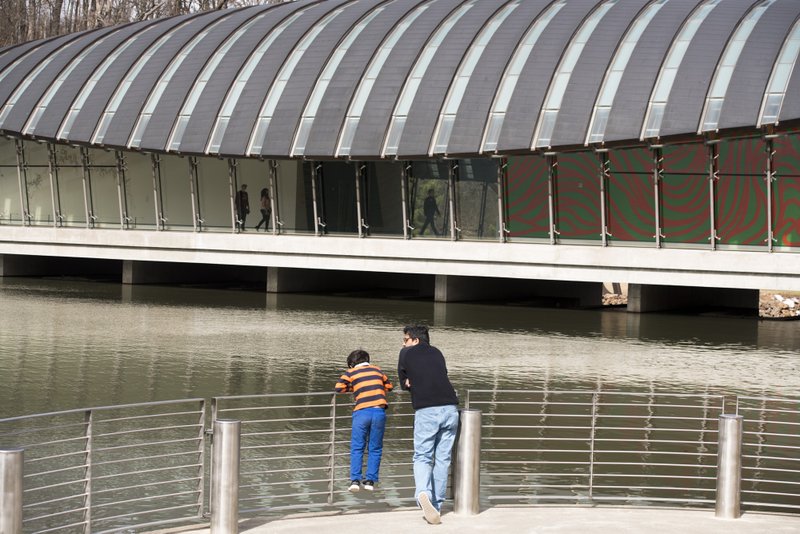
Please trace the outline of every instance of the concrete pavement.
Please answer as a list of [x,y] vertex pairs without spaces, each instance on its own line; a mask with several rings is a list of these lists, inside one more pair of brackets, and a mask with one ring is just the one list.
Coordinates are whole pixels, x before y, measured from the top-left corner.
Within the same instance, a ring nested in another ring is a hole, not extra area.
[[[451,512],[443,514],[441,525],[429,525],[424,521],[421,511],[414,509],[367,513],[308,513],[272,518],[260,518],[244,519],[240,524],[240,534],[296,534],[300,532],[350,532],[388,534],[450,534],[473,533],[546,534],[754,534],[762,533],[777,534],[800,534],[800,516],[777,514],[746,513],[741,518],[733,520],[716,519],[713,510],[699,510],[652,508],[572,507],[523,507],[499,506],[483,510],[478,516],[459,516]],[[171,529],[160,533],[209,534],[210,528],[195,528]]]

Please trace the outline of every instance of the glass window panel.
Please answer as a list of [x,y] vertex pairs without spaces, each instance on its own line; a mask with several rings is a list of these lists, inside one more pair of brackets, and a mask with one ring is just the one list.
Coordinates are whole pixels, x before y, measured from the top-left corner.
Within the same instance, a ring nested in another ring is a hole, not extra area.
[[79,149],[56,144],[57,177],[58,183],[58,196],[57,203],[60,208],[61,222],[64,226],[86,226],[86,207],[84,191],[84,175],[81,157]]
[[486,151],[491,151],[496,149],[502,125],[505,117],[504,113],[493,113],[490,118],[485,142],[483,148]]
[[598,107],[596,110],[589,142],[601,142],[604,137],[604,133],[609,115],[610,111],[610,107]]
[[[277,176],[275,197],[278,207],[279,230],[283,233],[288,233],[292,234],[301,233],[305,234],[314,232],[313,208],[312,200],[310,164],[291,160],[277,160]],[[249,160],[244,160],[241,165],[253,165],[256,163]],[[260,169],[253,172],[262,172]]]
[[18,225],[22,223],[22,212],[20,196],[19,178],[17,168],[16,145],[14,140],[3,137],[0,140],[0,225],[7,224],[13,224]]
[[549,109],[558,109],[560,106],[565,92],[570,79],[570,73],[559,73],[556,77],[552,86],[551,91],[548,96],[547,107]]
[[156,229],[155,194],[153,180],[151,156],[136,152],[123,152],[126,168],[124,177],[125,183],[125,195],[127,210],[127,216],[131,219],[128,224],[135,229]]
[[449,114],[453,114],[457,113],[460,104],[469,82],[469,78],[464,76],[463,76],[456,79],[452,87],[452,91],[445,107],[444,113]]
[[613,104],[613,100],[623,76],[623,71],[611,71],[609,74],[597,103],[598,106],[610,106]]
[[447,151],[447,147],[455,119],[455,115],[446,115],[441,118],[440,126],[436,142],[434,148],[434,153],[444,153]]
[[178,150],[180,147],[182,137],[185,131],[189,121],[190,116],[180,116],[176,125],[175,130],[173,134],[173,141],[170,143],[169,150]]
[[774,71],[773,78],[771,85],[775,92],[782,92],[786,89],[790,75],[791,75],[793,65],[787,64],[779,64]]
[[403,236],[403,220],[401,190],[401,175],[403,163],[395,162],[377,162],[367,164],[367,180],[362,184],[363,190],[362,195],[365,200],[362,210],[366,217],[370,235]]
[[403,116],[398,116],[393,119],[386,145],[386,154],[396,154],[398,147],[400,138],[407,118]]
[[718,69],[715,81],[711,91],[710,97],[715,98],[724,98],[734,69],[734,66],[723,66]]
[[667,69],[661,72],[661,78],[658,83],[658,85],[652,99],[653,102],[660,102],[664,103],[667,102],[675,77],[677,73],[677,69]]
[[325,223],[325,233],[332,234],[358,234],[358,220],[355,184],[355,166],[350,163],[325,161],[322,165],[322,179],[320,185],[321,194],[318,198],[322,209],[322,217]]
[[208,151],[214,153],[219,152],[222,140],[230,120],[230,117],[218,117],[209,146]]
[[304,117],[301,121],[297,136],[297,141],[293,150],[293,155],[302,155],[304,151],[314,120],[312,117]]
[[652,153],[648,148],[639,148],[614,150],[609,153],[610,173],[607,185],[608,209],[607,222],[611,241],[651,243],[655,241],[655,213],[654,190],[652,181],[653,163]]
[[499,236],[497,172],[498,159],[465,159],[459,161],[459,173],[456,185],[456,209],[457,213],[456,222],[460,230],[459,238],[469,240],[497,240]]
[[703,131],[715,130],[717,128],[722,107],[724,100],[722,99],[712,99],[708,101],[705,119],[703,127]]
[[550,221],[548,210],[548,171],[546,157],[538,156],[512,156],[508,157],[507,178],[507,186],[505,202],[508,220],[509,240],[514,241],[534,239],[540,240],[549,238]]
[[409,200],[411,225],[414,229],[411,234],[416,237],[435,238],[450,238],[449,187],[448,189],[449,172],[448,163],[435,161],[425,162],[414,161],[412,167],[409,182]]
[[500,112],[504,113],[508,111],[508,106],[517,82],[519,76],[511,75],[504,79],[498,93],[493,110],[496,112]]
[[51,186],[49,170],[48,144],[24,141],[23,146],[26,164],[25,175],[26,195],[31,224],[38,225],[52,226],[54,222],[53,205],[51,193]]
[[270,121],[269,117],[263,117],[259,119],[248,150],[248,154],[255,155],[260,155],[263,147],[263,144]]
[[405,88],[396,109],[396,115],[407,115],[419,86],[421,82],[421,78],[415,78],[407,80]]
[[597,178],[599,164],[594,154],[590,152],[559,154],[558,159],[558,169],[556,213],[556,222],[560,240],[569,240],[573,239],[597,241],[601,240],[601,216],[599,182]]
[[651,106],[645,130],[644,137],[657,137],[659,133],[665,107],[665,104],[661,103],[656,103]]
[[765,106],[764,112],[761,120],[761,124],[775,122],[778,120],[778,114],[781,108],[783,97],[783,93],[779,94],[774,94],[768,95]]
[[350,116],[355,116],[360,117],[362,113],[367,100],[374,84],[374,79],[364,79],[359,87],[359,91],[354,100],[350,112]]
[[547,110],[542,117],[542,124],[540,129],[538,138],[536,143],[536,147],[549,147],[557,116],[557,111]]
[[166,220],[164,229],[175,230],[194,231],[190,186],[190,167],[187,159],[171,155],[162,155],[160,159],[161,193],[162,211]]
[[[203,220],[201,228],[204,230],[230,232],[232,227],[232,211],[231,207],[229,173],[227,159],[203,157],[197,159],[197,191],[198,217]],[[244,183],[248,183],[248,188],[250,208],[250,216],[246,221],[249,226],[253,226],[258,219],[258,192],[261,187],[261,183],[249,183],[246,178],[239,177],[238,182],[239,186]]]
[[674,43],[673,44],[666,62],[664,68],[671,69],[677,69],[679,66],[690,43],[688,40],[682,40]]
[[350,154],[350,152],[357,127],[359,121],[359,117],[350,117],[346,119],[341,138],[339,150],[337,155],[341,155],[345,156]]
[[119,189],[117,183],[116,157],[114,152],[95,149],[89,149],[89,172],[91,191],[90,202],[90,212],[94,217],[93,224],[97,227],[119,228],[121,222]]
[[746,42],[746,39],[737,39],[736,41],[731,41],[725,51],[722,64],[726,66],[735,66],[736,63],[741,53]]

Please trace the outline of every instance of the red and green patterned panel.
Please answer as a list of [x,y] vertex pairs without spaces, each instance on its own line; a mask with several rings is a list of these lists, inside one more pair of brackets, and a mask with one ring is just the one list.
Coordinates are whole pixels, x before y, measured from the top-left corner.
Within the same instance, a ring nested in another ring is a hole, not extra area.
[[775,154],[774,159],[775,170],[777,179],[773,186],[774,203],[773,212],[775,246],[792,247],[800,247],[800,134],[794,134],[776,139],[774,145]]
[[556,203],[556,228],[560,234],[559,239],[601,240],[601,213],[599,183],[599,162],[597,156],[591,151],[571,154],[558,155],[558,171]]
[[548,185],[548,176],[546,158],[539,156],[512,156],[508,158],[506,196],[505,201],[510,238],[549,238]]
[[720,244],[766,246],[767,229],[767,199],[765,178],[766,158],[763,142],[758,138],[751,138],[720,142],[718,163],[719,177],[716,186],[715,210],[717,233]]
[[665,243],[677,243],[708,244],[710,232],[710,215],[707,170],[707,148],[701,143],[693,144],[668,146],[663,149],[664,169],[661,192],[662,200],[662,231]]
[[608,181],[608,230],[611,235],[608,239],[616,241],[654,242],[655,218],[653,176],[653,157],[651,151],[645,148],[634,149],[616,150],[609,153],[610,168],[611,172]]

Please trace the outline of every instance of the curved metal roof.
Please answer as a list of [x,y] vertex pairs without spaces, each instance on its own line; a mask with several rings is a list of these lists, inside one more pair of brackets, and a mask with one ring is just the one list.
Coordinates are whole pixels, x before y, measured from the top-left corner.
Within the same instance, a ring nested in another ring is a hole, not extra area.
[[704,112],[713,98],[719,110],[717,128],[741,130],[800,118],[800,69],[794,69],[800,46],[800,3],[795,0],[300,0],[286,3],[209,12],[105,28],[0,49],[0,130],[7,134],[118,148],[228,156],[376,158],[385,155],[401,158],[556,150],[584,145],[596,120],[591,139],[598,142],[643,141],[702,132]]

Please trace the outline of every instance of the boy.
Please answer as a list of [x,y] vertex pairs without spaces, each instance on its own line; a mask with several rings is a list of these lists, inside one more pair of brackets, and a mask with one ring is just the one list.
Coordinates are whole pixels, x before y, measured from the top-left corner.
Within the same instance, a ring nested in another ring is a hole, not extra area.
[[363,484],[364,490],[373,491],[375,483],[379,481],[378,474],[381,460],[386,418],[386,409],[388,405],[386,395],[393,387],[388,378],[377,366],[371,364],[368,352],[359,349],[351,352],[347,359],[348,370],[341,376],[335,386],[335,392],[340,393],[353,392],[355,400],[352,417],[351,444],[351,470],[349,491],[356,492],[361,489],[363,456],[367,439],[369,443],[366,478]]

